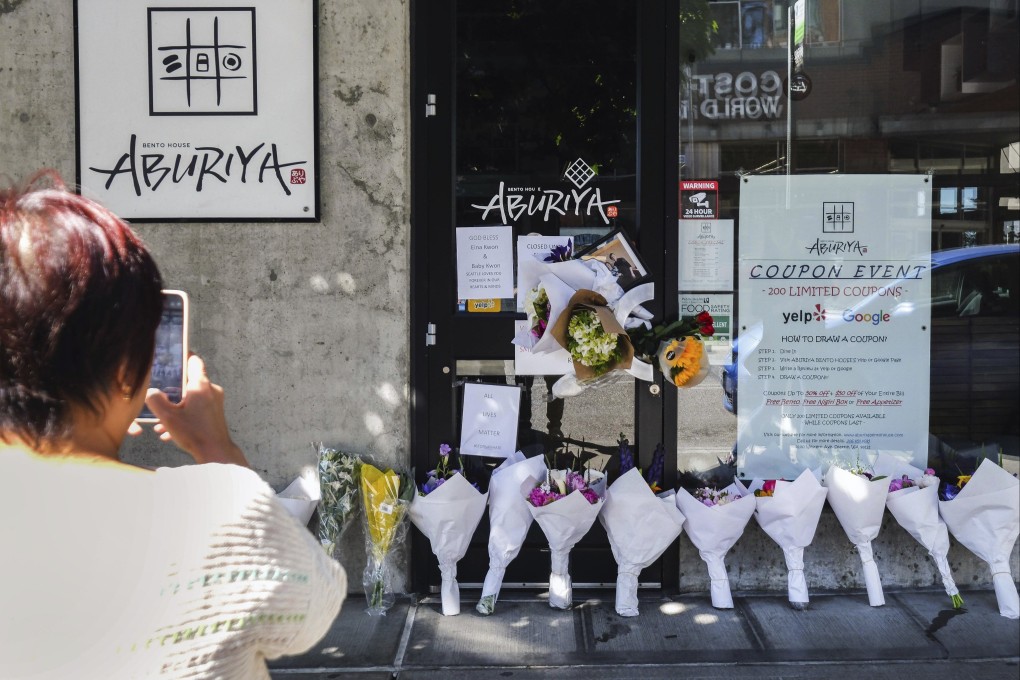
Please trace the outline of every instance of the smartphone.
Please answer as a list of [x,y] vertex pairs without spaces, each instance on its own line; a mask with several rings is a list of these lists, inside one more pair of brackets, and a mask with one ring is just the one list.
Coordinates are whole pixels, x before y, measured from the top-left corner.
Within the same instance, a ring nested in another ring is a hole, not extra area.
[[[150,387],[163,391],[172,403],[179,403],[183,397],[185,384],[188,349],[188,298],[185,292],[177,290],[163,290],[163,306],[161,319],[156,334],[155,348],[150,380]],[[144,405],[138,419],[142,422],[154,422],[159,419]]]

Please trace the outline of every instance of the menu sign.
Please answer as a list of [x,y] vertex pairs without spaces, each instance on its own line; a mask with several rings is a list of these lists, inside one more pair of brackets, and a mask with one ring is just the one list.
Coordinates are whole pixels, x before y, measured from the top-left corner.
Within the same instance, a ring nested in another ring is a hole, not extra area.
[[679,291],[733,291],[734,220],[704,220],[679,220]]
[[[748,177],[741,183],[740,205],[738,353],[738,470],[747,477],[792,478],[804,469],[832,463],[866,463],[881,451],[892,453],[920,468],[926,467],[930,352],[930,184],[925,176],[881,175],[848,175],[842,176]],[[788,180],[790,192],[789,208],[785,200]]]

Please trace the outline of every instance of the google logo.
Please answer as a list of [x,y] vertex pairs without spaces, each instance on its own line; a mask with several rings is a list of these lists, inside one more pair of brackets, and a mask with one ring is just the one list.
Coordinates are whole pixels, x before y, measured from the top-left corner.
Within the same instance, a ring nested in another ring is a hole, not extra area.
[[891,316],[888,312],[881,311],[874,313],[855,313],[852,309],[848,309],[843,312],[842,317],[844,321],[858,323],[865,323],[878,326],[881,323],[887,323],[891,321]]

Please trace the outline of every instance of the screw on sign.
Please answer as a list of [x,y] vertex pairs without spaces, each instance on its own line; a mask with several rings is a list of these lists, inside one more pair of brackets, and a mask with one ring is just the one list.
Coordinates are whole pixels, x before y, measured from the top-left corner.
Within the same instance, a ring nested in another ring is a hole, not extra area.
[[616,205],[611,205],[606,208],[606,216],[609,218],[614,218],[618,217],[618,209]]
[[294,168],[296,169],[291,169],[290,182],[292,184],[306,184],[306,170],[299,168]]

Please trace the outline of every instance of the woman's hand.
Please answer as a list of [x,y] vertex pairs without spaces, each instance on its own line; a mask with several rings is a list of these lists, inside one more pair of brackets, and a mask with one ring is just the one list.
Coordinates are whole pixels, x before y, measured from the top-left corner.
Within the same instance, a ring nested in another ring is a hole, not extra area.
[[198,355],[191,354],[188,359],[186,387],[182,401],[178,404],[171,403],[164,393],[156,389],[149,389],[144,402],[159,420],[153,428],[162,441],[172,441],[194,458],[197,463],[230,463],[248,467],[248,463],[243,453],[231,439],[224,412],[224,391],[220,386],[210,382],[207,376],[204,363]]

